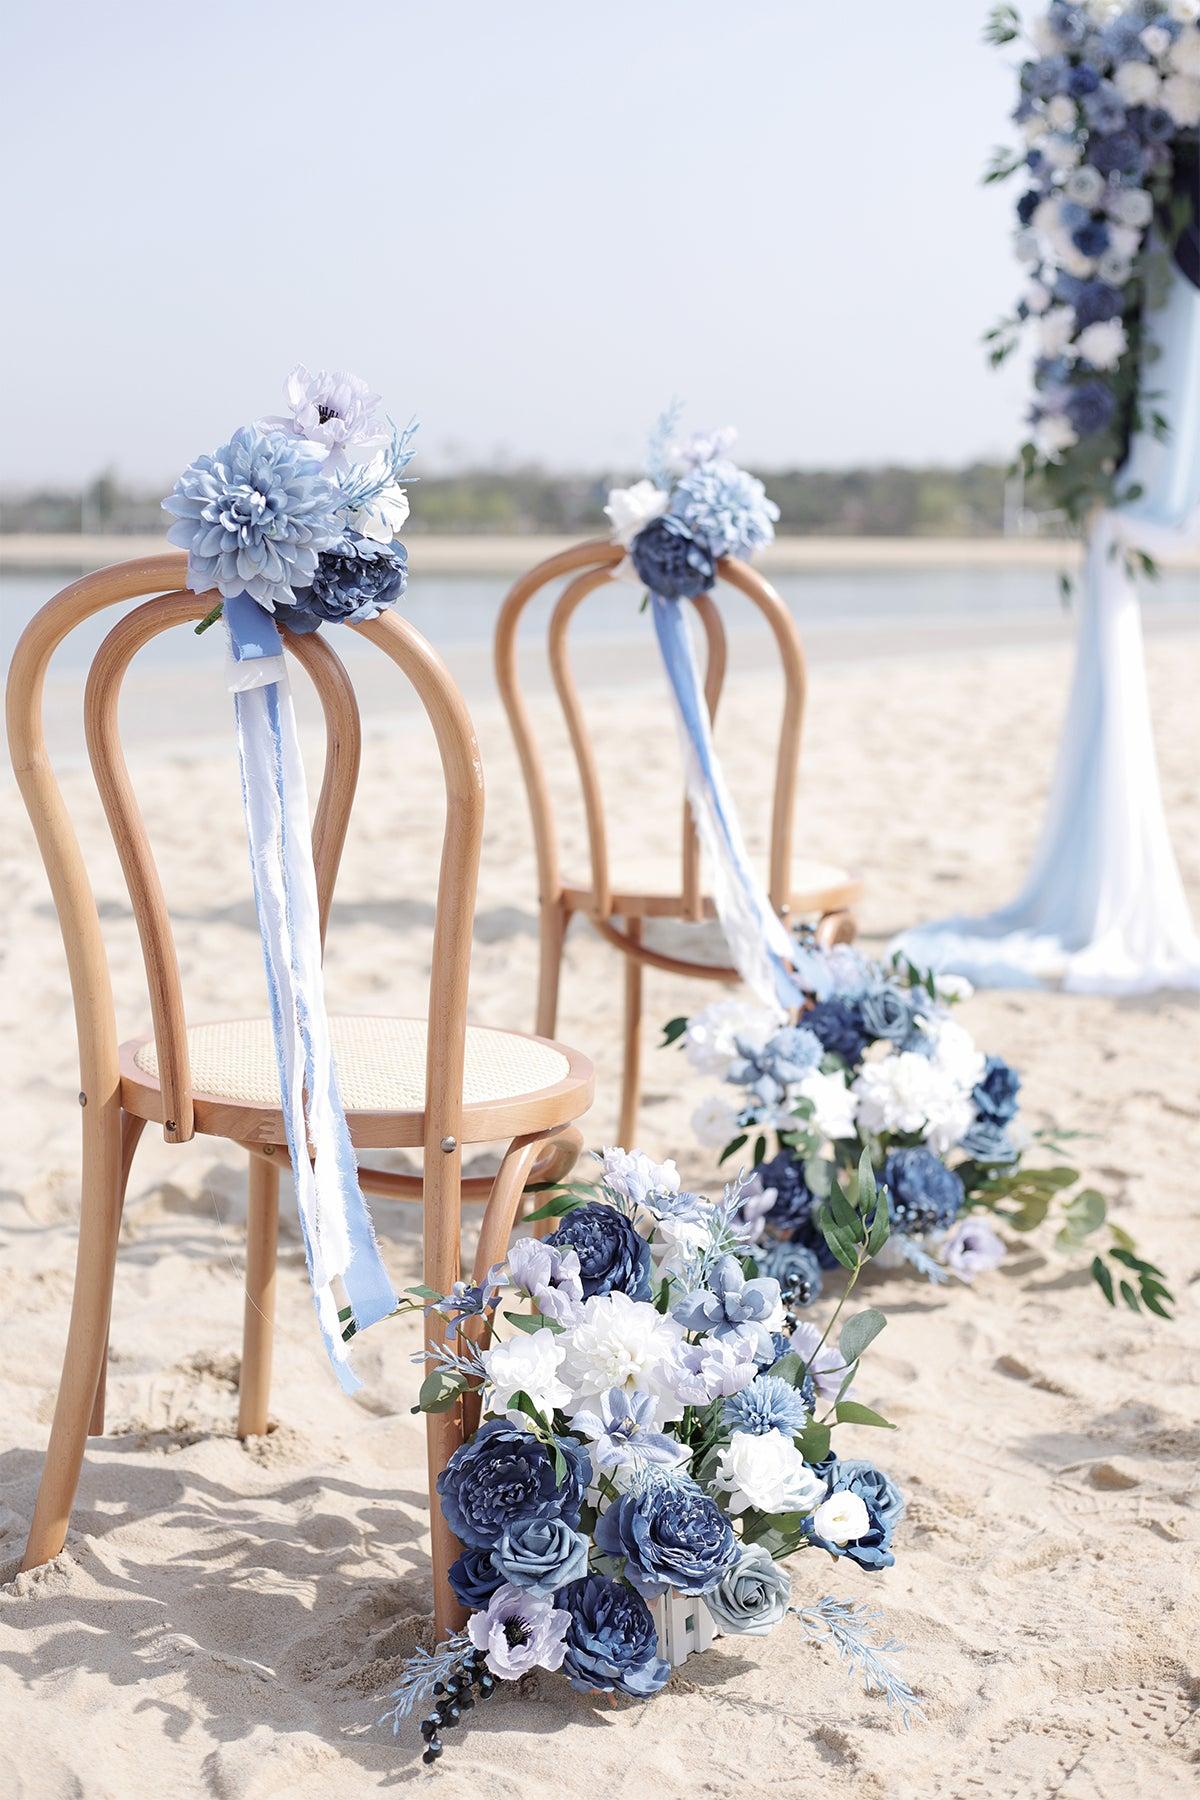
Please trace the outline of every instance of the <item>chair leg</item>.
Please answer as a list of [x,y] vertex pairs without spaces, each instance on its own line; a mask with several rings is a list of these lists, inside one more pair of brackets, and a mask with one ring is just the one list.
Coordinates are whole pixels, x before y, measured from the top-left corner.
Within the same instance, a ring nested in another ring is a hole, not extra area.
[[278,1227],[279,1165],[259,1155],[250,1154],[249,1175],[244,1320],[237,1434],[241,1439],[267,1432],[274,1326]]
[[556,1032],[561,967],[568,919],[565,906],[561,898],[543,900],[540,909],[539,950],[539,977],[535,1029],[537,1035],[552,1038]]
[[[423,1283],[439,1294],[448,1293],[461,1272],[461,1143],[443,1151],[438,1135],[425,1144],[423,1196]],[[448,1570],[461,1549],[441,1509],[436,1480],[463,1439],[461,1406],[448,1412],[426,1414],[427,1466],[430,1507],[431,1555],[435,1630],[438,1642],[465,1623],[466,1614],[449,1585]],[[426,1342],[432,1344],[449,1337],[451,1327],[435,1313],[429,1313],[425,1329]]]
[[821,948],[830,949],[840,944],[851,944],[857,936],[858,925],[854,913],[848,909],[838,909],[822,914],[816,928],[816,939]]
[[62,1371],[49,1442],[21,1569],[34,1569],[55,1557],[64,1546],[106,1347],[121,1210],[123,1117],[116,1092],[105,1101],[92,1096],[83,1113],[83,1152],[80,1221],[73,1300]]
[[[147,1121],[123,1112],[121,1126],[120,1215],[123,1211],[124,1199],[136,1149]],[[105,1332],[105,1341],[88,1430],[88,1436],[100,1436],[105,1432],[106,1380],[110,1327],[108,1323]]]
[[[635,1149],[641,1086],[641,1034],[643,973],[641,959],[631,955],[626,957],[624,983],[624,1053],[618,1136],[618,1142],[626,1149]],[[641,919],[633,918],[626,921],[627,936],[637,943],[641,937]]]

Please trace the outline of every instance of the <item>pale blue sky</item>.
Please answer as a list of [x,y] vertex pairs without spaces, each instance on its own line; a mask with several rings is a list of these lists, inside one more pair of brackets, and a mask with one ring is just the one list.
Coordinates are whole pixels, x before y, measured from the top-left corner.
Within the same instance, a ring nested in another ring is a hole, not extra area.
[[1010,453],[1023,398],[1020,372],[988,373],[977,341],[1017,286],[1008,228],[1012,196],[977,184],[985,153],[1004,136],[1013,83],[1008,58],[981,43],[984,0],[815,4],[810,0],[421,0],[204,0],[204,4],[11,0],[5,29],[5,412],[0,478],[12,482],[85,476],[110,461],[134,479],[160,479],[275,402],[291,363],[349,366],[381,389],[395,414],[421,416],[427,468],[504,456],[578,469],[635,462],[650,418],[676,393],[695,423],[738,422],[744,460],[762,466],[941,460]]

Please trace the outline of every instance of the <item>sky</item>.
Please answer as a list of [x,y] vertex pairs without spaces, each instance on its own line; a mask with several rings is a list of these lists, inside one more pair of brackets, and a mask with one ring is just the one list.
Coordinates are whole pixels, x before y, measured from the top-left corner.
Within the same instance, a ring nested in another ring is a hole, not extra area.
[[351,368],[381,392],[395,417],[419,416],[426,469],[527,462],[567,471],[637,465],[650,421],[675,396],[694,425],[738,424],[740,458],[755,467],[944,462],[1011,454],[1023,403],[1021,368],[989,372],[978,341],[1018,287],[1009,231],[1013,193],[979,186],[984,157],[1007,136],[1013,58],[982,43],[985,0],[855,0],[853,7],[802,0],[362,0],[207,0],[203,3],[10,0],[5,21],[3,379],[8,428],[0,437],[0,482],[78,481],[112,465],[129,481],[159,481],[276,404],[292,364]]

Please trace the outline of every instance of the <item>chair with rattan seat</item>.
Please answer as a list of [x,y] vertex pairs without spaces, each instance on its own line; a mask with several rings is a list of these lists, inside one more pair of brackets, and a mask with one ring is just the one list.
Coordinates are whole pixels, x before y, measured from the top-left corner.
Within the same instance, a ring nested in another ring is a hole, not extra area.
[[[27,627],[13,657],[6,700],[12,761],[47,868],[67,954],[79,1044],[83,1150],[80,1222],[74,1294],[61,1382],[23,1567],[43,1564],[63,1548],[88,1435],[103,1432],[108,1332],[123,1198],[138,1140],[149,1121],[173,1144],[204,1134],[243,1146],[250,1155],[245,1315],[237,1430],[243,1437],[266,1431],[273,1330],[279,1176],[289,1160],[264,989],[262,1017],[188,1025],[170,915],[120,743],[117,701],[133,655],[163,631],[199,621],[217,598],[185,590],[186,558],[163,554],[87,575],[50,600]],[[362,1189],[382,1198],[423,1202],[424,1281],[444,1293],[460,1275],[462,1200],[484,1202],[475,1275],[503,1257],[526,1187],[564,1178],[582,1147],[574,1122],[590,1105],[593,1083],[589,1061],[571,1049],[520,1033],[467,1026],[466,1006],[484,799],[479,753],[467,707],[440,658],[407,621],[391,613],[352,628],[387,655],[415,691],[437,738],[446,808],[434,924],[427,1018],[332,1018],[331,1033],[350,1135],[357,1149],[406,1148],[423,1153],[420,1175],[361,1167]],[[85,862],[47,753],[42,715],[45,670],[56,647],[82,620],[149,595],[116,621],[93,658],[83,702],[88,750],[141,940],[153,1033],[120,1044],[99,914]],[[312,836],[323,938],[358,779],[362,731],[353,685],[327,633],[303,636],[283,632],[285,646],[316,687],[325,725],[325,759]],[[465,1429],[461,1410],[427,1416],[435,1613],[439,1633],[462,1619],[445,1575],[458,1549],[437,1503],[434,1483]],[[496,1176],[463,1178],[463,1145],[506,1144]],[[446,1328],[433,1314],[429,1337]]]
[[[684,803],[680,856],[667,879],[630,890],[614,887],[610,875],[609,834],[597,760],[569,658],[569,627],[582,602],[612,584],[626,552],[608,540],[591,540],[546,558],[516,581],[502,605],[494,641],[497,681],[516,742],[531,811],[537,859],[540,955],[535,1030],[551,1037],[555,1031],[565,934],[573,916],[581,915],[625,957],[623,1073],[618,1137],[626,1146],[636,1140],[640,1090],[643,969],[648,966],[709,981],[737,982],[711,898],[702,891],[700,850],[695,826]],[[794,811],[806,682],[804,652],[794,619],[777,592],[748,563],[729,557],[718,562],[718,579],[748,599],[768,625],[783,671],[784,703],[775,759],[767,889],[773,907],[785,921],[813,921],[819,942],[828,945],[853,940],[862,882],[838,865],[793,857]],[[540,591],[562,583],[547,629],[550,670],[573,750],[582,797],[590,861],[590,879],[569,880],[561,872],[554,814],[531,709],[519,683],[518,632],[523,614]],[[700,621],[706,652],[705,695],[710,718],[715,717],[726,674],[729,641],[713,592],[690,601]]]

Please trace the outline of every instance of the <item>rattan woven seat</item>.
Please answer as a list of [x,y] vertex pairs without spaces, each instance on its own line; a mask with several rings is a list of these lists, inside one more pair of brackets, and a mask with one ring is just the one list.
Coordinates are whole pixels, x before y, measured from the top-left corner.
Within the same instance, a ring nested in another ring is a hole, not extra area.
[[[482,1142],[507,1135],[506,1120],[511,1113],[525,1130],[534,1107],[538,1127],[562,1124],[577,1116],[590,1089],[590,1068],[561,1045],[520,1033],[468,1025],[466,1032],[463,1083],[463,1141]],[[361,1146],[416,1146],[423,1142],[428,1028],[425,1020],[371,1016],[332,1017],[330,1029],[340,1088],[353,1140]],[[187,1028],[186,1037],[197,1130],[237,1136],[244,1142],[285,1144],[272,1030],[267,1018],[210,1023]],[[125,1043],[121,1053],[123,1106],[137,1117],[163,1121],[157,1047],[152,1037]]]

